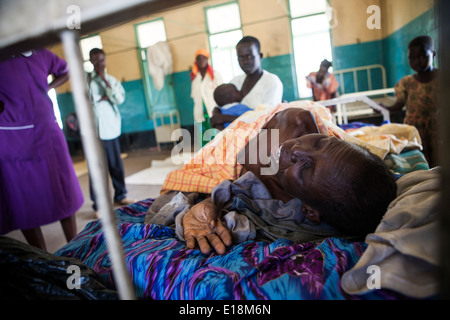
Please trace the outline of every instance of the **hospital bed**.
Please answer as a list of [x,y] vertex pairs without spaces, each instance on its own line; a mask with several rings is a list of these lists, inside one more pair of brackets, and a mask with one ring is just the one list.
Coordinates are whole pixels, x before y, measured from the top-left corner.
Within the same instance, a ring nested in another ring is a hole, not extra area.
[[318,102],[325,106],[336,106],[336,110],[333,114],[336,124],[347,124],[351,121],[363,120],[372,117],[382,116],[383,121],[390,121],[389,113],[385,108],[380,107],[380,103],[386,105],[391,105],[396,101],[393,96],[394,88],[387,88],[386,72],[384,66],[377,64],[337,70],[333,72],[339,82],[340,86],[338,90],[340,95],[337,98]]

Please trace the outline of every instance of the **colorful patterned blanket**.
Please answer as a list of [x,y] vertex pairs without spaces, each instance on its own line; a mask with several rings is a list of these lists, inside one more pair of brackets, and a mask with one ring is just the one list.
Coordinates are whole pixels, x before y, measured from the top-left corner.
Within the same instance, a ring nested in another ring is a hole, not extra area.
[[[361,299],[397,299],[405,298],[395,293],[382,290],[376,290],[361,296],[351,296],[342,291],[340,284],[341,276],[356,264],[367,246],[364,242],[354,242],[337,238],[329,238],[323,241],[312,243],[295,243],[282,238],[272,243],[251,241],[231,246],[224,255],[218,255],[213,252],[205,256],[198,250],[187,250],[182,242],[177,239],[173,229],[162,225],[144,224],[144,217],[153,200],[152,198],[115,210],[118,220],[118,229],[122,238],[126,260],[138,299],[173,300],[271,300],[340,299],[346,300]],[[57,256],[76,258],[88,266],[113,286],[113,279],[110,259],[103,234],[100,220],[88,224],[83,231],[69,243],[56,252]]]

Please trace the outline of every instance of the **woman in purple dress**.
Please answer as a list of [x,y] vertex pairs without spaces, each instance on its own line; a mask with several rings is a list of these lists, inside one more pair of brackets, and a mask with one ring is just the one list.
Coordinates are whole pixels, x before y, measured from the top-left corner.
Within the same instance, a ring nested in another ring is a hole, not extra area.
[[[81,189],[75,173],[64,135],[55,118],[52,102],[48,95],[49,90],[68,80],[68,68],[66,62],[48,50],[37,50],[15,56],[0,62],[0,231],[0,235],[17,229],[21,230],[29,244],[47,250],[40,226],[60,220],[67,241],[73,238],[77,231],[74,213],[80,208],[84,201]],[[48,85],[48,75],[54,75],[54,81]]]

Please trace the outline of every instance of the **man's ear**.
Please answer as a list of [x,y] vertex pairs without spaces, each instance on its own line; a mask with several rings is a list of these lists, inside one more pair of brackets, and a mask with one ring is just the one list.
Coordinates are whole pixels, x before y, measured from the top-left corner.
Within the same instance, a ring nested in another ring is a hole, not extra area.
[[320,222],[320,216],[319,211],[306,204],[303,203],[302,206],[302,211],[306,218],[315,224],[319,224]]

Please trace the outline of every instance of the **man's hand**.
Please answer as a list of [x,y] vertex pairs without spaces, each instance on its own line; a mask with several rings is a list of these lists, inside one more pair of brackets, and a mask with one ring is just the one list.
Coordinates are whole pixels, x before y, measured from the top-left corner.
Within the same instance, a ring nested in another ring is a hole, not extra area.
[[103,97],[99,100],[98,101],[98,102],[102,101],[106,101],[110,99],[105,95],[106,96],[101,96]]
[[232,241],[230,232],[225,227],[220,220],[216,207],[208,199],[193,206],[187,214],[183,218],[184,237],[186,241],[186,247],[189,249],[195,249],[196,241],[200,249],[203,254],[208,254],[210,251],[210,244],[218,254],[224,254],[226,249],[225,246],[231,245]]
[[105,69],[100,69],[96,70],[97,73],[108,88],[111,88],[111,86],[109,82],[107,81],[105,73]]

